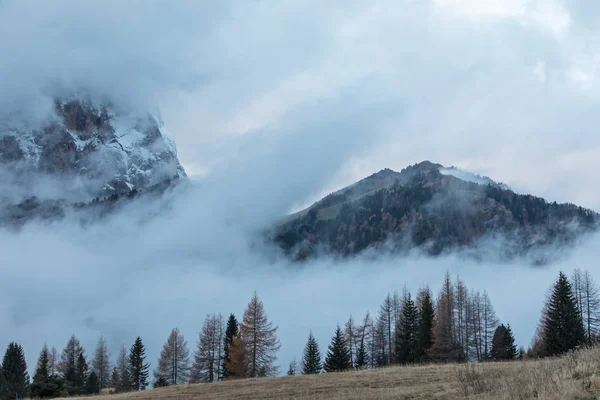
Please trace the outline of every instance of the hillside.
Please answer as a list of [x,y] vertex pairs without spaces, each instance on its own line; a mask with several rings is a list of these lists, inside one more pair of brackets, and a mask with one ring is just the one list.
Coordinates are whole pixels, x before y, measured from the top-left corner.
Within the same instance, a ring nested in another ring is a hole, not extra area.
[[559,358],[530,361],[521,361],[498,363],[434,365],[388,368],[355,372],[302,376],[239,380],[208,384],[185,385],[103,397],[118,400],[153,399],[157,400],[216,399],[228,400],[239,399],[314,399],[336,400],[349,399],[463,399],[467,398],[516,400],[533,398],[564,400],[594,398],[600,394],[600,378],[598,374],[600,350],[596,348],[573,353]]
[[397,172],[385,169],[341,190],[327,196],[310,207],[291,216],[274,228],[273,239],[287,254],[297,259],[314,256],[321,252],[343,256],[355,255],[370,249],[400,252],[418,248],[433,256],[448,251],[477,248],[486,239],[492,239],[503,244],[499,249],[503,257],[512,257],[547,247],[571,244],[581,235],[595,229],[600,216],[595,212],[572,204],[550,203],[539,197],[514,193],[506,185],[494,182],[489,178],[466,173],[426,161]]

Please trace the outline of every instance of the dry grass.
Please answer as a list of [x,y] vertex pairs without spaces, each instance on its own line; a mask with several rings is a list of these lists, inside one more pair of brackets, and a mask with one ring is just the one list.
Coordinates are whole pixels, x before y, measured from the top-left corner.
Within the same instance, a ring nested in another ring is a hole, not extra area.
[[154,399],[158,400],[215,399],[317,399],[337,400],[342,399],[525,399],[552,399],[569,400],[596,399],[600,394],[600,348],[579,351],[560,358],[519,362],[452,365],[432,365],[388,368],[376,370],[309,376],[283,377],[222,382],[215,384],[186,385],[111,396],[100,396],[114,400]]

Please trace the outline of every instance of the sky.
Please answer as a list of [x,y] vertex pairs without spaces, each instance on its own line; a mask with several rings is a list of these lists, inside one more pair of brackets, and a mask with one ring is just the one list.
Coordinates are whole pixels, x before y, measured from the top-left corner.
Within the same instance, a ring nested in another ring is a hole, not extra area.
[[257,233],[282,215],[386,167],[397,170],[426,159],[491,177],[519,191],[600,210],[600,136],[596,132],[596,111],[600,102],[598,4],[582,0],[428,0],[320,2],[266,1],[57,1],[0,0],[0,106],[3,115],[33,123],[47,119],[53,98],[82,92],[125,108],[160,113],[167,132],[177,143],[179,158],[194,183],[193,191],[177,198],[154,219],[138,222],[157,205],[130,207],[99,225],[84,229],[68,221],[50,226],[31,226],[18,234],[0,231],[0,346],[13,339],[23,343],[30,365],[45,342],[61,349],[75,332],[90,354],[99,336],[106,335],[113,354],[142,334],[153,366],[170,329],[179,326],[193,349],[205,314],[215,312],[241,314],[254,289],[264,301],[268,316],[280,327],[282,370],[293,357],[299,358],[309,330],[314,330],[323,352],[337,323],[375,311],[387,292],[428,285],[437,290],[447,269],[463,278],[469,287],[488,291],[501,320],[511,322],[519,344],[529,345],[546,291],[560,269],[588,268],[600,282],[595,266],[599,238],[591,238],[550,266],[533,269],[526,261],[475,263],[454,255],[433,260],[416,255],[406,258],[357,259],[341,263],[323,259],[298,268],[257,242]]

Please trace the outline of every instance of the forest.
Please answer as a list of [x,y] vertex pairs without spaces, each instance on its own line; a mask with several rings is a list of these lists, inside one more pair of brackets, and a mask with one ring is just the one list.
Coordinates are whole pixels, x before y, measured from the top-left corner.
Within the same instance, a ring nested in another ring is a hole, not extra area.
[[383,248],[401,253],[420,247],[426,254],[434,256],[460,249],[476,248],[480,240],[488,236],[497,237],[502,236],[508,244],[503,250],[502,258],[512,258],[518,255],[523,255],[536,248],[554,248],[572,243],[581,234],[595,230],[598,222],[598,214],[591,210],[568,203],[560,204],[529,195],[523,195],[491,185],[481,185],[442,175],[437,168],[418,171],[405,183],[397,183],[351,200],[345,193],[329,195],[300,215],[279,225],[273,235],[273,240],[282,250],[300,261],[315,256],[323,252],[345,257],[354,255],[369,249]]
[[436,295],[426,286],[414,295],[408,290],[386,295],[375,315],[367,314],[356,320],[351,316],[345,323],[335,325],[328,348],[322,348],[307,326],[307,343],[294,361],[283,371],[277,363],[277,353],[280,348],[278,328],[267,316],[263,302],[254,291],[240,321],[233,313],[225,319],[222,314],[207,315],[200,330],[194,351],[190,353],[188,342],[177,328],[173,329],[163,346],[152,372],[142,337],[138,336],[128,348],[123,345],[112,361],[107,341],[101,336],[90,358],[75,335],[71,336],[61,352],[44,344],[30,378],[23,347],[16,342],[9,343],[0,365],[0,399],[10,399],[27,397],[40,399],[106,393],[117,393],[145,390],[149,388],[198,383],[213,383],[228,380],[276,376],[285,371],[288,375],[344,372],[355,369],[372,369],[393,365],[433,363],[477,363],[557,356],[581,347],[595,345],[600,338],[600,290],[588,272],[575,269],[569,278],[562,271],[548,291],[535,334],[528,349],[517,347],[509,321],[498,319],[488,293],[468,288],[460,278],[452,279],[448,271]]

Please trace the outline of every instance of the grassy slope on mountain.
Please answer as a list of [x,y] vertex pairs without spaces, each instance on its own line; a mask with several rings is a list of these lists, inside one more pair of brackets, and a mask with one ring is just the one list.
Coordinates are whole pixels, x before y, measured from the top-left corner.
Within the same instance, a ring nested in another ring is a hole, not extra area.
[[158,400],[217,399],[315,399],[335,400],[340,399],[461,399],[465,398],[514,400],[535,398],[568,400],[596,398],[600,393],[600,349],[594,348],[572,353],[562,357],[531,361],[519,361],[498,363],[435,365],[395,367],[363,371],[305,376],[283,377],[229,381],[212,384],[185,385],[104,397],[116,400],[154,399]]

